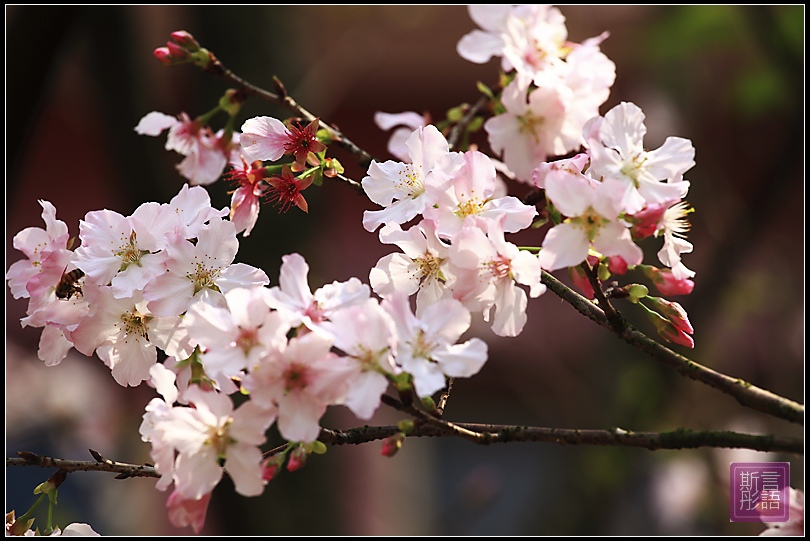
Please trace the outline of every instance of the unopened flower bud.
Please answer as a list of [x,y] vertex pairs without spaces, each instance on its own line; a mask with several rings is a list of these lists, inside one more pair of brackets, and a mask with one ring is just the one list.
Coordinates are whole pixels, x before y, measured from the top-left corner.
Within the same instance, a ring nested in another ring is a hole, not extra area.
[[628,264],[626,260],[620,256],[617,255],[608,257],[608,268],[611,273],[615,275],[623,275],[627,272],[628,268]]
[[174,64],[170,51],[167,47],[160,47],[153,50],[153,55],[163,64],[168,66]]
[[67,472],[61,469],[56,472],[46,481],[37,486],[34,491],[34,494],[50,494],[56,491],[61,484],[63,483],[67,476]]
[[307,458],[307,454],[305,448],[301,446],[297,446],[290,454],[290,456],[287,462],[287,470],[291,472],[297,471],[305,465]]
[[197,41],[189,32],[183,30],[171,32],[171,36],[174,42],[191,52],[194,52],[200,49],[200,45]]
[[186,62],[190,60],[191,58],[190,52],[178,45],[172,42],[167,42],[166,48],[167,48],[171,56],[172,61],[176,64]]
[[648,265],[639,265],[639,267],[645,275],[652,281],[656,288],[661,294],[666,296],[681,295],[687,295],[691,293],[694,288],[694,282],[687,278],[678,278],[668,269],[659,269],[656,267]]
[[578,267],[568,267],[569,275],[575,287],[580,290],[585,297],[589,299],[594,299],[594,291],[589,280],[582,269]]
[[395,455],[399,450],[401,448],[405,438],[405,433],[399,432],[391,436],[384,441],[381,450],[381,454],[384,456],[391,457]]
[[641,284],[631,284],[628,286],[626,286],[629,293],[629,299],[633,304],[638,303],[640,299],[645,297],[649,294],[649,289],[645,286]]
[[[652,310],[646,308],[646,314],[655,327],[659,335],[667,341],[681,345],[690,348],[694,348],[694,341],[690,335],[685,330],[678,328],[669,320]],[[643,304],[638,304],[643,307]]]
[[690,323],[686,312],[679,303],[671,301],[658,297],[653,297],[647,296],[648,300],[658,312],[659,312],[677,328],[692,335],[694,330]]
[[632,237],[637,240],[648,237],[655,234],[658,230],[666,210],[667,206],[660,204],[652,204],[647,206],[627,219],[632,223],[631,230]]
[[276,477],[282,468],[285,458],[283,454],[278,454],[268,458],[263,462],[261,467],[263,480],[269,481]]

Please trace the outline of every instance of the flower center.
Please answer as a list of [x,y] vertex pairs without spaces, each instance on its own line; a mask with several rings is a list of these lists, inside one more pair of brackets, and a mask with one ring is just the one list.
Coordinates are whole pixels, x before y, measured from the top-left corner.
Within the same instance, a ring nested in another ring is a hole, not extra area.
[[593,241],[600,228],[609,221],[596,212],[592,207],[589,207],[580,217],[570,218],[566,221],[576,226],[584,229],[587,234],[589,241]]
[[406,164],[400,172],[400,177],[396,184],[396,188],[405,192],[410,197],[414,199],[422,195],[425,191],[424,179],[421,170],[416,170],[412,164]]
[[299,364],[292,364],[283,371],[282,378],[285,384],[285,395],[295,391],[302,391],[308,386],[307,368]]
[[498,256],[498,258],[486,263],[490,271],[496,279],[500,279],[509,278],[511,275],[511,262],[506,258],[502,256]]
[[215,281],[219,274],[219,269],[207,268],[202,263],[197,263],[197,269],[195,273],[187,276],[194,283],[194,293],[195,295],[204,288],[218,290]]
[[128,240],[124,240],[118,251],[113,254],[123,261],[120,270],[120,271],[124,271],[129,265],[134,264],[140,265],[140,259],[142,255],[150,253],[148,251],[140,250],[137,245],[136,236],[136,232],[132,231]]
[[120,319],[124,325],[124,332],[128,335],[135,335],[145,339],[147,338],[148,324],[152,317],[140,314],[137,310],[134,309],[121,315]]

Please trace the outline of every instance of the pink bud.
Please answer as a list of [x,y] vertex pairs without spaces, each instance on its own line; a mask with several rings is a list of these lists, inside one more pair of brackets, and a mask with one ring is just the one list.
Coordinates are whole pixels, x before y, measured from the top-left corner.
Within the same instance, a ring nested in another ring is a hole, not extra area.
[[189,60],[191,56],[188,50],[175,43],[171,42],[167,42],[166,48],[167,48],[171,56],[173,62],[177,63],[182,62]]
[[384,441],[381,450],[381,454],[384,456],[391,457],[395,455],[399,450],[402,446],[405,436],[402,432],[400,432],[392,436],[391,436]]
[[[684,327],[677,326],[669,319],[662,316],[657,312],[648,309],[646,313],[651,322],[654,324],[660,336],[670,342],[678,344],[690,348],[694,348],[694,341],[690,335],[692,331],[687,319],[688,330]],[[658,306],[658,303],[654,300],[664,300],[649,296],[645,298],[651,301]]]
[[657,204],[653,204],[645,207],[645,208],[633,215],[628,217],[632,224],[631,231],[634,239],[639,239],[648,237],[656,233],[659,227],[662,218],[668,206]]
[[306,462],[307,456],[306,450],[302,447],[298,446],[291,453],[287,463],[287,469],[290,473],[298,470],[304,466]]
[[594,299],[594,291],[589,280],[585,275],[583,270],[578,267],[569,267],[569,275],[575,287],[580,290],[585,297],[589,299]]
[[200,49],[200,46],[196,39],[188,32],[183,30],[171,32],[171,36],[174,42],[188,50],[190,52],[195,52]]
[[154,50],[153,54],[159,61],[165,65],[171,65],[174,63],[171,57],[171,53],[167,47],[159,47]]
[[675,277],[671,270],[667,269],[659,269],[653,266],[642,265],[641,269],[644,273],[653,283],[660,293],[667,296],[680,295],[687,295],[691,293],[694,287],[694,282],[689,279],[682,279]]
[[608,259],[608,268],[612,274],[623,275],[628,271],[628,265],[625,259],[620,256],[609,256]]
[[690,323],[686,312],[679,303],[671,301],[658,297],[652,297],[648,296],[647,298],[662,315],[668,320],[678,329],[691,334],[695,331]]
[[262,464],[262,477],[264,481],[269,481],[276,477],[280,471],[284,461],[284,455],[275,455],[265,460]]

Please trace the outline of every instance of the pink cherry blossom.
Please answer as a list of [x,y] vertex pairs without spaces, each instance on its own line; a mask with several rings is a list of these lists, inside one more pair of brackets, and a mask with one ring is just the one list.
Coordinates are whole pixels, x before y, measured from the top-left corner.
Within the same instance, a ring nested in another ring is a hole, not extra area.
[[25,285],[40,271],[42,261],[50,255],[54,250],[65,249],[69,238],[68,226],[62,221],[56,219],[56,209],[50,202],[43,200],[38,200],[43,209],[42,218],[45,223],[45,229],[38,227],[28,227],[17,233],[12,240],[14,248],[22,252],[27,258],[13,263],[7,271],[6,276],[12,295],[16,299],[30,297]]
[[407,296],[403,294],[396,294],[382,301],[381,305],[392,317],[396,325],[397,333],[396,363],[406,372],[412,375],[415,390],[418,396],[426,397],[445,387],[445,377],[469,377],[475,375],[483,366],[487,359],[487,344],[476,337],[461,344],[456,343],[464,332],[468,331],[471,321],[470,312],[456,299],[442,299],[427,307],[421,315],[417,316],[412,312]]
[[614,187],[605,183],[599,183],[581,174],[564,169],[550,171],[546,177],[546,195],[563,215],[567,217],[563,222],[551,228],[544,238],[539,256],[542,268],[551,271],[579,264],[585,260],[591,247],[605,256],[620,256],[630,265],[640,264],[643,258],[643,252],[632,240],[628,227],[618,219],[619,211],[615,206]]
[[375,293],[384,297],[399,291],[409,296],[417,292],[417,307],[426,306],[433,303],[440,298],[452,295],[452,286],[457,272],[449,258],[449,246],[442,242],[435,234],[435,227],[431,221],[425,220],[404,232],[399,225],[394,223],[386,224],[380,231],[380,241],[387,244],[396,244],[403,253],[395,253],[382,257],[370,271],[369,278],[370,284]]
[[243,151],[251,161],[257,160],[264,161],[277,161],[285,154],[285,146],[290,140],[291,132],[280,120],[267,116],[261,116],[246,120],[241,127],[240,143]]
[[156,315],[179,315],[185,312],[194,301],[201,300],[214,304],[223,303],[222,294],[236,287],[266,286],[270,282],[263,270],[241,263],[233,263],[238,247],[234,223],[226,221],[216,220],[199,228],[195,243],[175,235],[167,237],[166,256],[166,265],[167,271],[148,283],[143,293],[150,310]]
[[87,283],[84,287],[84,295],[93,310],[82,319],[69,335],[77,350],[88,356],[96,353],[112,371],[113,378],[122,386],[136,386],[150,377],[150,368],[157,360],[157,346],[168,354],[186,358],[191,354],[192,348],[186,332],[181,326],[179,317],[157,317],[147,309],[146,303],[138,291],[133,297],[116,298],[110,287]]
[[349,361],[332,353],[333,339],[321,332],[310,332],[298,337],[293,337],[282,351],[274,351],[244,378],[243,386],[251,394],[251,401],[268,408],[278,408],[278,429],[282,436],[289,441],[311,442],[316,439],[320,431],[319,421],[329,405],[342,404],[356,371]]
[[336,312],[327,328],[334,337],[334,346],[342,352],[356,370],[343,403],[361,419],[370,419],[380,403],[380,397],[388,387],[388,375],[398,375],[402,370],[393,362],[396,351],[396,328],[392,318],[379,304],[377,300],[369,298],[362,304],[348,307]]
[[534,169],[550,156],[563,155],[581,144],[581,125],[570,126],[566,124],[566,88],[551,86],[535,89],[530,92],[515,79],[504,90],[501,100],[507,112],[489,118],[484,125],[492,150],[503,156],[504,162],[520,181],[528,182]]
[[495,192],[498,186],[494,164],[490,158],[478,151],[467,151],[462,156],[462,166],[455,174],[441,177],[445,180],[440,185],[427,187],[427,193],[435,203],[423,212],[425,218],[434,222],[436,227],[436,234],[442,238],[450,240],[469,222],[481,220],[488,222],[503,219],[503,227],[505,231],[512,233],[529,227],[538,212],[534,206],[524,204],[513,196],[495,197]]
[[278,285],[271,288],[268,294],[268,305],[286,314],[293,326],[302,324],[311,330],[321,330],[323,322],[329,319],[335,311],[348,306],[362,303],[371,296],[369,287],[353,277],[345,282],[333,282],[320,287],[313,294],[307,281],[309,267],[302,255],[293,253],[283,256]]
[[467,227],[459,233],[450,251],[452,260],[460,267],[475,270],[475,275],[459,277],[453,295],[471,309],[483,310],[485,321],[489,321],[490,307],[495,309],[492,329],[498,336],[516,336],[521,333],[526,322],[527,295],[517,284],[529,286],[532,299],[546,292],[546,286],[541,283],[541,266],[537,256],[526,251],[521,251],[512,243],[505,241],[501,221],[489,223],[486,231],[476,227]]
[[232,289],[224,294],[225,306],[215,306],[204,302],[194,303],[183,318],[183,324],[192,340],[202,348],[203,352],[200,358],[207,376],[219,384],[220,389],[236,391],[227,385],[233,377],[241,378],[245,372],[255,367],[263,356],[267,355],[269,351],[283,347],[290,324],[282,314],[269,308],[267,296],[268,290],[262,287]]
[[661,204],[682,199],[688,190],[689,182],[682,179],[682,174],[694,165],[694,148],[688,139],[677,137],[668,137],[660,148],[649,152],[644,149],[643,139],[646,132],[645,117],[641,109],[633,103],[622,102],[606,113],[604,117],[591,120],[592,125],[585,128],[587,133],[592,134],[587,140],[588,152],[592,159],[591,175],[607,183],[615,184],[620,209],[630,214],[640,211],[648,204]]
[[152,435],[153,440],[159,440],[161,444],[173,447],[177,453],[174,469],[174,483],[179,496],[187,500],[199,500],[214,489],[225,471],[231,477],[238,493],[247,497],[260,495],[266,482],[262,476],[262,453],[259,446],[265,442],[265,433],[275,419],[276,411],[270,407],[261,407],[251,400],[235,408],[230,396],[214,391],[206,391],[197,386],[191,386],[183,395],[193,407],[174,407],[164,416],[156,420]]
[[410,163],[388,161],[380,163],[372,161],[367,174],[362,181],[362,187],[371,201],[385,208],[382,210],[364,211],[363,224],[366,230],[372,232],[385,223],[391,222],[403,224],[414,218],[433,203],[427,194],[426,187],[439,182],[433,178],[438,174],[450,176],[460,166],[458,153],[450,153],[448,142],[435,126],[428,125],[413,132],[406,142],[409,153]]
[[211,497],[210,492],[197,499],[189,499],[182,496],[179,491],[175,489],[170,495],[166,503],[169,521],[176,527],[180,528],[185,527],[191,527],[195,534],[200,534],[204,526],[206,516]]
[[177,166],[178,171],[194,185],[207,185],[217,180],[227,164],[234,146],[232,141],[224,141],[222,132],[215,135],[207,125],[203,125],[199,119],[192,120],[184,111],[177,118],[158,112],[151,112],[144,116],[135,128],[136,133],[143,135],[156,136],[168,129],[168,134],[165,146],[166,150],[173,150],[186,158]]

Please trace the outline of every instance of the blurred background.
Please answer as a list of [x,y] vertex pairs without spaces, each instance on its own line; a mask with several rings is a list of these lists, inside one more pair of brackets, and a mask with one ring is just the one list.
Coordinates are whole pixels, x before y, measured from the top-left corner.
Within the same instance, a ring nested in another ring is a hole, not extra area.
[[[6,6],[6,267],[23,256],[12,247],[12,237],[24,227],[43,226],[38,198],[52,202],[74,236],[85,212],[106,208],[127,215],[145,201],[169,202],[185,181],[174,169],[181,156],[164,151],[165,137],[138,136],[132,128],[150,111],[197,116],[213,108],[227,86],[191,66],[165,67],[151,55],[175,30],[186,29],[236,74],[266,89],[277,75],[295,99],[382,161],[389,135],[374,126],[373,112],[426,111],[439,121],[452,106],[477,101],[476,82],[496,83],[498,62],[475,65],[456,55],[457,40],[476,27],[464,6]],[[617,78],[602,114],[621,101],[635,102],[646,113],[646,147],[657,148],[670,134],[693,140],[697,164],[689,173],[693,253],[683,259],[696,272],[694,293],[673,299],[684,306],[695,329],[695,349],[672,348],[702,364],[804,404],[804,5],[783,6],[562,6],[572,42],[610,31],[601,48],[617,66]],[[258,498],[241,498],[226,478],[214,492],[204,534],[249,535],[754,535],[765,529],[761,523],[729,523],[729,462],[788,461],[793,486],[804,489],[804,457],[729,450],[650,451],[642,449],[524,443],[480,447],[465,440],[412,438],[393,459],[380,456],[380,443],[331,448],[296,473],[282,472]],[[686,379],[596,326],[550,292],[530,302],[528,327],[518,338],[498,338],[478,319],[470,331],[490,344],[489,361],[476,377],[457,381],[445,413],[448,420],[567,428],[665,431],[682,428],[804,436],[804,428],[741,407],[734,399]],[[88,448],[121,462],[149,462],[149,447],[139,440],[138,427],[152,388],[119,388],[102,362],[73,352],[59,366],[48,368],[35,356],[40,329],[19,327],[27,304],[6,293],[6,457],[23,450],[69,459],[90,460]],[[306,192],[310,213],[264,206],[253,234],[241,240],[237,260],[263,268],[275,284],[283,253],[299,252],[309,261],[311,288],[355,276],[368,283],[368,269],[396,247],[381,244],[361,226],[362,212],[375,206],[343,184],[329,181]],[[167,494],[156,491],[152,479],[117,480],[107,473],[74,473],[59,490],[58,522],[87,522],[104,535],[188,535],[168,524],[164,507]],[[6,511],[25,512],[36,498],[32,490],[53,472],[44,468],[6,468]],[[345,429],[362,424],[343,408],[332,408],[322,425]],[[249,99],[239,121],[258,115],[289,116],[285,110]],[[226,182],[209,186],[215,208],[229,204]],[[628,318],[650,334],[655,330],[628,305],[618,304]],[[393,424],[402,417],[382,407],[370,424]],[[350,177],[360,182],[365,172],[337,149]],[[513,195],[523,196],[529,187],[510,184]],[[653,263],[657,244],[646,251]]]

